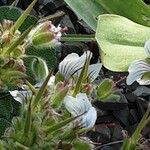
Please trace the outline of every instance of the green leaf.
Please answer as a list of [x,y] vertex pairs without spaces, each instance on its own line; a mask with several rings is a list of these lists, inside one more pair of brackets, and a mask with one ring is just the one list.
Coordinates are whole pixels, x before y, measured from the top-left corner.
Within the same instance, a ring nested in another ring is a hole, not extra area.
[[82,19],[95,31],[96,29],[97,19],[98,15],[103,14],[106,12],[102,7],[102,6],[95,1],[93,0],[65,0],[65,1],[73,10],[78,16],[78,17]]
[[112,90],[113,84],[112,80],[108,79],[104,79],[106,80],[103,80],[97,88],[97,93],[98,99],[99,97],[102,101],[102,99],[106,99],[112,94]]
[[24,58],[24,60],[27,72],[26,71],[27,75],[31,78],[30,79],[29,78],[30,82],[34,83],[34,75],[31,69],[32,62],[35,57],[34,56],[38,57],[44,60],[48,66],[48,69],[52,69],[55,66],[56,62],[55,49],[53,49],[50,47],[36,47],[32,45],[31,45],[26,48],[26,52],[25,52],[27,56],[28,57]]
[[121,16],[115,15],[100,15],[98,20],[98,24],[96,32],[96,39],[101,49],[100,53],[101,55],[101,60],[104,66],[110,70],[119,72],[122,71],[127,71],[129,64],[135,60],[144,59],[146,58],[146,54],[144,48],[144,42],[150,38],[150,28],[137,24],[126,18]]
[[[3,21],[4,19],[11,20],[14,22],[21,16],[22,12],[22,10],[18,8],[10,6],[1,6],[0,9],[0,15],[1,13],[0,17],[0,21]],[[33,16],[29,15],[28,16],[24,22],[19,29],[21,32],[25,31],[26,29],[32,25],[36,24],[37,20],[38,19]]]
[[131,20],[139,24],[150,27],[150,10],[149,6],[145,4],[142,0],[111,0],[111,3],[110,0],[96,0],[99,4],[103,6],[108,12],[112,14],[112,13],[115,14],[120,15],[126,17]]
[[13,113],[13,108],[11,103],[10,96],[9,99],[7,99],[4,97],[5,98],[0,98],[0,118],[4,118],[8,120],[10,120],[11,116],[12,111]]
[[80,114],[80,116],[68,118],[58,123],[56,123],[56,124],[46,128],[45,131],[47,131],[49,134],[53,132],[62,128],[70,123],[76,119],[81,116]]

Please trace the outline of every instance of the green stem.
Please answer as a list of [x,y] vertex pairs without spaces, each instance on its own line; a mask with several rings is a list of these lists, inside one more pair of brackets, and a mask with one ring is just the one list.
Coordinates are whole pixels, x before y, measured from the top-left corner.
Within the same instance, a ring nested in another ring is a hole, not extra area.
[[26,80],[26,83],[31,91],[32,91],[33,95],[36,93],[36,89],[35,88],[30,82]]
[[83,35],[77,34],[79,35],[73,34],[66,34],[68,35],[63,35],[61,39],[61,42],[82,42],[95,41],[95,35]]
[[24,129],[24,138],[28,137],[29,133],[31,129],[31,104],[32,96],[29,102],[28,108],[26,114],[25,122]]
[[38,23],[44,22],[48,20],[52,20],[59,17],[64,16],[66,14],[62,11],[59,11],[55,13],[46,17],[41,18],[38,22],[40,22]]
[[30,27],[25,31],[23,33],[17,40],[13,42],[7,50],[5,54],[3,55],[7,54],[5,55],[10,55],[10,53],[14,51],[17,46],[23,41],[28,34],[32,28],[32,26]]
[[45,80],[41,87],[37,93],[37,94],[34,99],[33,102],[33,106],[32,104],[34,110],[36,108],[38,103],[42,97],[45,91],[49,80],[52,74],[52,71],[51,71]]
[[123,143],[122,150],[134,150],[138,141],[140,137],[140,134],[143,129],[150,121],[150,115],[149,117],[150,109],[150,105],[149,105],[147,110],[142,118],[135,131],[131,137],[132,138],[125,139]]
[[139,139],[140,134],[142,130],[146,125],[149,121],[150,117],[148,118],[150,111],[150,105],[149,105],[146,112],[145,113],[141,120],[134,133],[131,138],[136,141]]
[[85,63],[80,74],[80,76],[79,76],[76,84],[75,87],[73,94],[74,98],[78,93],[79,92],[80,92],[82,84],[83,83],[84,83],[86,78],[87,78],[88,69],[90,61],[90,54],[88,58],[87,57]]

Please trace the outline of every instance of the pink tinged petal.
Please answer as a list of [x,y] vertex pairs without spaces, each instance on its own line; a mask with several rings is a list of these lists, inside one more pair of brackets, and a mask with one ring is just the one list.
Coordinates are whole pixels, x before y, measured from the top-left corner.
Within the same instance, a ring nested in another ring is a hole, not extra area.
[[[146,73],[150,71],[150,65],[144,60],[137,60],[139,61],[134,61],[129,67],[128,72],[129,70],[129,74],[127,78],[127,84],[130,85],[135,81],[140,82],[138,83],[143,83],[141,82],[141,78],[144,74],[145,73]],[[145,81],[144,79],[143,81]]]
[[145,50],[146,53],[149,58],[150,56],[150,40],[146,41],[144,46]]
[[92,128],[95,124],[97,117],[97,113],[94,107],[91,107],[88,112],[84,115],[83,115],[81,123],[81,126],[83,123],[83,127],[88,128]]

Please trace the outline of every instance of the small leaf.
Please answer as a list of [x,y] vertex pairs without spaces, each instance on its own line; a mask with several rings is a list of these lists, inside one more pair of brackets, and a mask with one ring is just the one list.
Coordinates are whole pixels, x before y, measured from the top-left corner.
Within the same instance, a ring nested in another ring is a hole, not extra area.
[[113,84],[112,80],[108,79],[104,79],[106,80],[103,80],[97,88],[97,93],[98,99],[99,97],[102,101],[102,99],[106,99],[112,94],[112,90]]

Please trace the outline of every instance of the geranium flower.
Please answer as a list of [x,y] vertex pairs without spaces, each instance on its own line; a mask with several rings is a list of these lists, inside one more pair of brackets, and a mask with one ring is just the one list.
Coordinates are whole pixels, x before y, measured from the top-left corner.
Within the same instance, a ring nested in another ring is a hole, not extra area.
[[75,96],[77,97],[69,96],[65,96],[64,100],[64,104],[66,108],[72,115],[73,116],[75,117],[80,115],[82,116],[78,118],[78,122],[79,121],[81,126],[85,128],[92,128],[94,125],[96,121],[97,117],[97,113],[94,107],[93,108],[89,100],[88,99],[87,95],[84,93],[79,93]]
[[149,85],[150,83],[150,63],[149,59],[150,55],[150,40],[148,41],[146,41],[145,44],[144,48],[145,48],[146,53],[148,56],[148,58],[144,60],[137,60],[133,62],[132,63],[129,67],[128,71],[129,73],[128,77],[127,78],[127,84],[130,85],[135,81],[136,81],[141,85]]
[[[75,75],[79,76],[80,73],[85,63],[86,59],[90,57],[90,58],[92,57],[92,53],[90,51],[86,51],[82,54],[84,55],[79,56],[78,54],[74,53],[72,53],[66,56],[63,61],[59,64],[59,72],[63,75],[66,80],[70,78],[71,76]],[[89,78],[91,82],[95,80],[97,77],[99,73],[102,66],[102,64],[100,63],[96,63],[98,64],[93,64],[89,66],[88,71]]]

